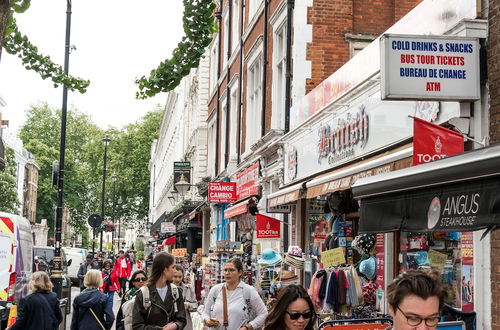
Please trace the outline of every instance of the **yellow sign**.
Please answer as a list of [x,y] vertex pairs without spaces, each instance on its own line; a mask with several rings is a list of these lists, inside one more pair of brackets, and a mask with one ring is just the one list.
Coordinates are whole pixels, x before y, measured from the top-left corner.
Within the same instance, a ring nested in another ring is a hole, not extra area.
[[203,257],[201,263],[202,266],[204,266],[210,263],[210,258],[208,257]]
[[441,253],[434,250],[430,249],[428,253],[429,263],[431,267],[436,268],[440,270],[443,270],[445,266],[446,261],[448,257],[446,254]]
[[347,263],[346,262],[343,248],[339,247],[334,249],[322,252],[321,253],[321,260],[323,264],[323,267],[327,267],[334,266]]
[[262,253],[262,248],[261,243],[256,243],[256,254],[259,255]]
[[187,254],[187,249],[185,248],[181,248],[177,249],[172,249],[172,255],[175,257],[185,257]]

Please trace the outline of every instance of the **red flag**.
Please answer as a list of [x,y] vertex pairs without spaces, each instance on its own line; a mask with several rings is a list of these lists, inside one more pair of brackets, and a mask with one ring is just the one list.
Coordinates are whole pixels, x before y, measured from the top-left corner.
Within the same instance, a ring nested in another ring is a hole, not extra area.
[[464,151],[464,136],[459,133],[415,117],[414,118],[413,164],[413,166],[461,153]]
[[279,239],[281,235],[280,231],[281,231],[280,221],[274,218],[259,214],[256,214],[256,230],[258,239]]

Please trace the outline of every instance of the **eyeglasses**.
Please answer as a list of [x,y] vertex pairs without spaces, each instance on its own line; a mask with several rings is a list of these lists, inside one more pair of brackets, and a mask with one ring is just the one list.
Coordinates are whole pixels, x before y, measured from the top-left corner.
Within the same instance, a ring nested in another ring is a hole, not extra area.
[[397,309],[404,315],[407,320],[407,324],[411,326],[416,326],[420,325],[424,320],[427,327],[434,327],[438,324],[440,319],[439,315],[433,316],[427,318],[423,318],[417,315],[406,315],[398,306]]
[[310,319],[315,314],[311,311],[309,311],[304,313],[294,312],[290,312],[286,311],[286,312],[290,317],[291,320],[298,320],[301,316],[305,319]]
[[234,272],[237,270],[235,269],[228,268],[223,270],[225,272]]
[[132,281],[135,282],[144,282],[148,280],[144,277],[139,277],[137,278],[136,278]]

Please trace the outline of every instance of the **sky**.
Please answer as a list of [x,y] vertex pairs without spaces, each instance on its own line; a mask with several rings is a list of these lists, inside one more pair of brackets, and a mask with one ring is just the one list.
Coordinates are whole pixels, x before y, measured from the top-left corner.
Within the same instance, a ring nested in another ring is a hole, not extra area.
[[[121,127],[137,120],[158,104],[163,106],[166,100],[166,93],[162,93],[153,98],[142,100],[135,99],[136,86],[134,79],[146,75],[162,61],[170,57],[171,53],[183,35],[182,21],[183,7],[182,0],[149,0],[141,2],[129,0],[72,0],[71,39],[70,44],[77,48],[70,53],[69,68],[70,75],[90,80],[90,86],[85,94],[68,91],[68,109],[73,107],[88,114],[97,125],[104,129],[110,126]],[[20,59],[3,50],[0,65],[0,94],[7,104],[2,111],[3,120],[9,120],[9,127],[16,132],[24,122],[26,109],[41,102],[47,102],[51,107],[62,108],[62,87],[54,88],[51,79],[43,80],[36,72],[26,70],[21,64]],[[44,55],[49,55],[56,64],[63,65],[66,22],[66,0],[31,0],[31,7],[24,13],[15,15],[19,28],[39,50]]]

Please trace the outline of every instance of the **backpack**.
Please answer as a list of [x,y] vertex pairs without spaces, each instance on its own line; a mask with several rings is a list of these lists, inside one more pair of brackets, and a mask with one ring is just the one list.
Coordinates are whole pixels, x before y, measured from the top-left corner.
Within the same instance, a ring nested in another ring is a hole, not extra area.
[[[243,287],[243,298],[245,302],[246,307],[246,311],[247,321],[249,322],[253,320],[257,317],[256,311],[252,309],[251,302],[251,298],[252,290],[256,290],[254,288],[248,285],[244,284]],[[213,287],[214,292],[213,299],[212,309],[210,312],[212,313],[217,298],[221,292],[224,284],[220,284]]]
[[[135,301],[136,296],[123,303],[122,307],[122,311],[124,318],[124,330],[132,330],[132,319],[133,309]],[[148,286],[144,286],[140,288],[142,295],[142,303],[149,316],[149,308],[151,307],[150,292]],[[171,289],[174,300],[174,313],[178,313],[177,301],[179,298],[179,289],[175,284],[170,284]]]

